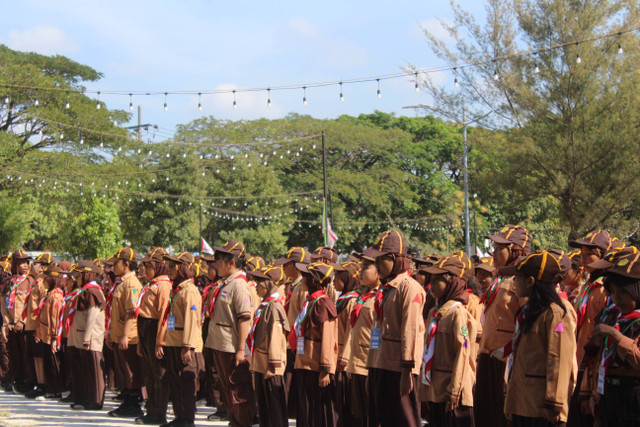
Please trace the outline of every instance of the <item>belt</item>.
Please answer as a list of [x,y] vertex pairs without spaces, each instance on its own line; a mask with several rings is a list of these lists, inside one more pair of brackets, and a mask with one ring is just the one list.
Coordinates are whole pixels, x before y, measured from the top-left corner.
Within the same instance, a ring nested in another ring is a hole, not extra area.
[[612,377],[606,376],[605,381],[606,383],[614,386],[625,387],[629,387],[640,386],[640,378],[636,377]]

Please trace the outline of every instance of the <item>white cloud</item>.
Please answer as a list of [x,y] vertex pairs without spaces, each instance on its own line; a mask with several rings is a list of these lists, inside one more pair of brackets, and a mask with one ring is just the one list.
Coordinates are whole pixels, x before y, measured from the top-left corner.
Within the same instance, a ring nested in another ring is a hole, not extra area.
[[424,30],[426,30],[432,34],[438,39],[446,43],[452,42],[454,39],[450,35],[448,31],[442,24],[443,21],[447,25],[451,25],[452,22],[445,20],[442,20],[438,18],[431,18],[424,20],[417,22],[416,26],[411,28],[411,36],[415,38],[424,38]]
[[8,37],[3,37],[3,42],[12,49],[20,51],[30,51],[46,55],[59,54],[66,55],[77,52],[79,47],[77,43],[71,41],[65,31],[59,28],[48,25],[43,25],[21,30],[13,29],[9,31]]
[[291,30],[298,35],[300,35],[309,38],[315,38],[319,36],[319,30],[318,26],[310,22],[303,17],[293,17],[286,23],[285,27]]

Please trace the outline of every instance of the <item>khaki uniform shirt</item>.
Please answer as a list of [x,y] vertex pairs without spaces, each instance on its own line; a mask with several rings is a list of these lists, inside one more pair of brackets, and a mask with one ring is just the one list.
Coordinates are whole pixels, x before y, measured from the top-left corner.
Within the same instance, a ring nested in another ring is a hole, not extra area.
[[175,327],[173,331],[166,330],[166,345],[172,347],[188,347],[194,349],[197,353],[202,351],[202,329],[201,321],[202,299],[201,295],[191,279],[178,284],[178,291],[173,298],[171,305],[170,316],[175,316]]
[[[150,319],[161,319],[164,315],[171,291],[172,287],[172,284],[167,275],[154,278],[149,284],[140,302],[139,311],[139,316]],[[141,291],[139,295],[143,295]]]
[[350,347],[350,343],[349,343],[351,331],[350,316],[352,310],[357,300],[357,296],[356,298],[351,298],[345,302],[346,306],[338,315],[338,358],[339,362],[348,363],[344,370],[348,370],[348,366]]
[[[260,344],[254,346],[254,350],[251,361],[251,371],[263,374],[267,371],[270,364],[274,369],[275,375],[284,375],[287,361],[287,335],[289,331],[285,329],[283,322],[277,321],[274,316],[268,316],[271,321],[267,328],[269,333]],[[263,322],[266,316],[268,310],[272,310],[273,304],[282,304],[278,301],[274,301],[265,308],[260,318],[259,322]]]
[[494,351],[503,347],[512,340],[514,331],[515,321],[515,315],[518,309],[524,304],[524,300],[521,301],[516,295],[513,277],[508,277],[503,280],[500,287],[496,292],[496,296],[491,304],[484,307],[484,323],[482,326],[482,336],[479,350],[480,354],[490,354]]
[[64,293],[60,290],[54,290],[49,292],[38,317],[38,324],[35,331],[35,337],[44,343],[49,345],[56,340],[58,323],[60,312],[64,298]]
[[337,365],[338,347],[337,343],[338,329],[338,322],[337,317],[324,322],[321,326],[305,328],[304,337],[304,354],[296,354],[294,369],[301,369],[319,372],[323,370],[335,375]]
[[[477,322],[463,305],[450,300],[441,307],[444,313],[438,323],[431,375],[431,384],[426,393],[427,401],[440,403],[451,401],[459,401],[462,406],[473,407],[473,391],[476,374],[476,348],[474,344],[476,340]],[[429,319],[429,325],[435,313],[435,308]]]
[[34,313],[38,306],[42,298],[46,296],[47,292],[44,285],[44,278],[41,277],[36,279],[36,281],[33,286],[26,302],[27,308],[27,313],[25,321],[25,330],[30,331],[34,331],[38,325],[38,320]]
[[412,368],[412,374],[419,375],[420,371],[424,346],[425,328],[424,319],[422,315],[426,294],[423,288],[406,272],[399,275],[389,283],[392,289],[388,290],[388,295],[383,305],[383,321],[380,325],[376,312],[375,318],[381,331],[380,350],[369,354],[367,367],[401,372],[403,367]]
[[[252,319],[253,302],[247,281],[239,276],[245,274],[241,271],[237,272],[224,279],[222,287],[216,298],[211,319],[209,323],[209,329],[205,346],[223,352],[234,353],[238,351],[238,319]],[[240,349],[244,349],[244,342],[243,345]]]
[[[599,317],[607,302],[607,296],[603,285],[592,288],[589,294],[584,320],[577,333],[577,359],[579,366],[582,362],[585,351],[585,347],[592,338],[594,326],[599,323],[600,317]],[[601,284],[603,283],[603,278],[600,278],[596,281]]]
[[615,369],[609,369],[606,376],[619,377],[640,377],[640,335],[634,339],[624,336],[618,342],[616,350],[621,359],[625,362],[625,365]]
[[259,306],[262,301],[262,299],[258,296],[257,291],[257,285],[255,281],[248,281],[249,290],[252,298],[253,308],[252,313],[252,317],[253,315]]
[[289,303],[288,313],[287,314],[290,325],[294,325],[297,317],[302,309],[307,297],[308,289],[302,277],[293,282],[291,286],[293,290]]
[[[16,287],[15,298],[13,308],[7,307],[8,323],[9,325],[13,325],[19,322],[26,323],[22,321],[22,314],[26,301],[26,297],[28,292],[30,288],[35,282],[34,277],[27,275],[26,279]],[[7,292],[6,298],[10,298],[10,292]]]
[[566,422],[569,408],[569,402],[574,390],[577,373],[575,328],[576,330],[576,313],[568,301],[562,300],[567,311],[566,315],[561,307],[554,303],[544,312],[538,316],[530,330],[521,337],[513,358],[513,364],[505,398],[505,413],[537,418],[543,417],[543,408],[552,409],[560,413],[560,422]]
[[113,297],[111,313],[110,334],[110,338],[112,342],[118,343],[124,334],[125,319],[129,318],[133,318],[133,323],[129,332],[129,344],[137,344],[138,340],[137,331],[137,321],[134,316],[139,294],[142,288],[140,282],[133,271],[122,276],[122,282],[117,286],[113,292]]
[[380,350],[370,349],[370,341],[371,329],[374,323],[374,309],[375,297],[371,297],[363,303],[359,316],[351,330],[348,342],[348,361],[347,372],[351,374],[355,374],[364,376],[368,376],[367,360],[370,354]]
[[102,352],[103,348],[105,329],[105,314],[104,310],[97,306],[93,306],[88,309],[82,311],[76,310],[73,323],[76,324],[75,331],[76,336],[74,337],[75,347],[83,349],[85,344],[89,344],[89,350],[92,351]]

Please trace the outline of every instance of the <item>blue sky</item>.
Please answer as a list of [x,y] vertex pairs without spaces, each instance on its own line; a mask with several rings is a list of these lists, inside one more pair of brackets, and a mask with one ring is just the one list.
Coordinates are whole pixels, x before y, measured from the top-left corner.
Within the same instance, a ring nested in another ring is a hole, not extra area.
[[[395,73],[408,64],[424,67],[445,65],[431,53],[419,26],[426,26],[445,38],[437,19],[451,20],[451,12],[448,0],[347,1],[304,2],[296,1],[251,1],[219,2],[200,0],[186,1],[48,1],[22,0],[5,4],[0,22],[0,42],[13,49],[48,54],[62,54],[104,73],[104,79],[86,86],[93,90],[156,91],[224,89],[274,86],[329,81]],[[403,106],[430,102],[424,91],[416,94],[411,80],[398,79],[381,82],[381,99],[376,98],[376,82],[344,85],[344,102],[339,101],[339,87],[307,89],[308,106],[302,106],[302,90],[271,92],[272,108],[267,108],[267,92],[237,94],[238,109],[232,109],[233,96],[229,94],[203,96],[203,112],[198,112],[198,95],[170,95],[167,100],[168,112],[163,110],[164,96],[134,97],[134,105],[142,105],[143,121],[157,124],[160,128],[154,139],[170,136],[176,125],[207,115],[221,119],[240,120],[283,117],[291,111],[320,118],[331,118],[343,114],[355,115],[379,110],[400,115],[413,115],[412,111],[402,110]],[[128,109],[129,96],[104,96],[100,97],[111,108]],[[462,7],[476,14],[483,13],[482,1],[463,0]],[[444,84],[451,83],[452,77],[444,73],[435,77]]]

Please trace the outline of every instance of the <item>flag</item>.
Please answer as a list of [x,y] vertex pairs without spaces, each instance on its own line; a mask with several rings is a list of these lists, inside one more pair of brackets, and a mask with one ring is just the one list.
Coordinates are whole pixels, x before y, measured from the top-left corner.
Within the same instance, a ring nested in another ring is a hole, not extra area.
[[203,253],[209,254],[213,254],[214,252],[211,246],[202,238],[201,239],[200,252]]
[[332,231],[329,219],[326,213],[326,199],[324,199],[323,208],[323,225],[324,245],[326,246],[333,247],[338,239],[337,235]]

